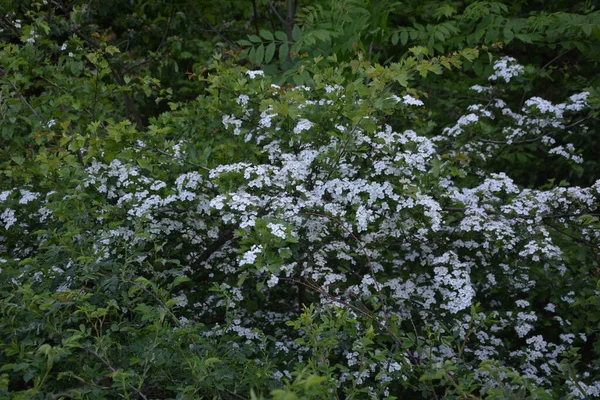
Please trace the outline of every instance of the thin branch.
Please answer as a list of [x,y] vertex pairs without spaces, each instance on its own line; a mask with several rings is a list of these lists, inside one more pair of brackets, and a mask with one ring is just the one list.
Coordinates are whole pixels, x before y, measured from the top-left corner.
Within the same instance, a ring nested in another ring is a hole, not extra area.
[[224,232],[202,252],[199,257],[195,259],[191,265],[191,268],[195,269],[199,269],[203,263],[207,261],[211,256],[228,242],[233,239],[235,230],[238,227],[236,226],[230,228]]
[[210,31],[218,35],[226,41],[233,47],[237,47],[238,45],[232,41],[223,34],[221,30],[216,29],[213,25],[208,19],[204,17],[202,13],[198,12],[198,11],[194,5],[194,2],[188,1],[187,0],[187,5],[194,13],[197,16],[203,20],[207,23],[210,29]]
[[[118,371],[109,364],[102,356],[93,350],[86,347],[79,347],[82,349],[90,354],[91,354],[98,358],[112,373],[116,373]],[[137,388],[130,384],[127,384],[128,387],[132,389],[145,400],[149,399]]]
[[76,388],[71,389],[58,393],[54,395],[49,399],[53,400],[57,400],[63,397],[68,396],[72,394],[77,394],[77,393],[87,389],[91,386],[98,387],[106,390],[111,388],[109,387],[103,387],[99,385],[99,382],[108,379],[112,377],[112,373],[110,373],[101,377],[94,382],[88,383]]
[[149,57],[151,58],[145,59],[133,65],[128,67],[123,70],[123,74],[126,74],[139,67],[148,63],[155,61],[155,58]]
[[277,10],[269,0],[267,3],[270,7],[284,28],[285,27],[287,31],[287,21],[281,16]]
[[173,1],[171,1],[170,6],[171,4],[169,15],[167,22],[167,25],[164,32],[160,42],[155,51],[155,53],[159,53],[158,52],[162,46],[166,38],[168,32],[170,28],[174,12],[174,8]]
[[[170,154],[164,151],[152,146],[146,146],[152,150],[157,152],[170,158],[175,158],[173,154]],[[182,161],[191,165],[197,168],[203,169],[203,170],[207,171],[211,171],[211,169],[207,167],[191,162],[187,160],[182,160]]]
[[389,326],[389,323],[384,323],[377,319],[374,315],[351,304],[339,298],[332,295],[319,286],[315,283],[308,283],[297,279],[291,278],[278,278],[285,281],[290,281],[308,287],[308,288],[320,293],[332,301],[340,304],[366,317],[374,322],[381,328],[390,334],[390,335],[395,341],[397,343],[401,345],[402,343],[395,333],[393,332]]
[[552,224],[548,224],[546,225],[553,229],[559,233],[568,237],[572,239],[576,242],[586,246],[592,249],[594,249],[598,247],[594,244],[590,243],[576,236],[562,230],[558,228]]
[[[44,118],[42,118],[21,93],[11,79],[7,79],[8,82],[18,95],[22,101],[33,113],[40,121],[45,127],[47,124],[47,120],[46,122]],[[5,76],[5,72],[4,70],[0,68],[0,73]]]
[[541,71],[545,69],[555,61],[564,56],[572,50],[574,49],[572,48],[571,48],[558,55],[551,60],[543,66],[541,67],[539,71]]
[[547,137],[554,133],[558,133],[560,132],[574,127],[593,117],[592,115],[588,115],[588,116],[568,125],[564,127],[559,131],[559,130],[538,136],[534,138],[526,139],[520,141],[516,141],[512,142],[496,140],[482,139],[475,139],[483,143],[497,144],[504,145],[515,145],[533,143],[538,141],[545,137]]
[[[572,217],[579,217],[584,215],[595,216],[600,216],[600,213],[564,213],[562,214],[548,214],[550,215],[539,216],[542,220],[555,219],[559,218]],[[488,212],[488,214],[495,215],[500,215],[508,218],[510,217],[514,218],[527,219],[533,219],[537,216],[525,215],[512,215],[499,212]],[[464,213],[468,210],[467,208],[457,207],[443,207],[442,209],[443,211]]]

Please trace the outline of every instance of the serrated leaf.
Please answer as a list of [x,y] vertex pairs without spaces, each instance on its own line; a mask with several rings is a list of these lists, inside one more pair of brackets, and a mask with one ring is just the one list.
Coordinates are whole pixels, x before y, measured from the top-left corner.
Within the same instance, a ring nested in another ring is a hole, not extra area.
[[316,386],[323,382],[326,378],[320,376],[312,375],[311,376],[307,378],[304,384],[305,389],[308,390],[315,386]]
[[289,248],[285,247],[287,248],[280,248],[278,251],[280,257],[285,260],[286,259],[292,256],[292,252]]

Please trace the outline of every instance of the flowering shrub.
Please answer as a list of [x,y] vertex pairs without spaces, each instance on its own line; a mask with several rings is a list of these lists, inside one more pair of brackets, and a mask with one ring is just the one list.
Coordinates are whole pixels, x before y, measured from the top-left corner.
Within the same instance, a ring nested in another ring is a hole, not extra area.
[[215,60],[209,72],[207,94],[185,103],[175,103],[141,132],[126,122],[106,122],[95,140],[65,142],[66,150],[72,154],[68,168],[57,166],[42,179],[32,160],[14,168],[0,193],[1,333],[3,337],[0,388],[22,398],[100,397],[173,398],[211,397],[334,398],[478,397],[495,398],[583,398],[599,396],[597,254],[600,233],[597,215],[600,179],[588,188],[563,185],[527,189],[513,182],[508,171],[497,171],[489,164],[508,147],[536,144],[572,168],[583,160],[568,138],[583,134],[595,99],[589,92],[568,93],[558,105],[533,95],[519,107],[511,106],[510,82],[527,72],[515,59],[503,58],[494,64],[488,87],[472,87],[487,100],[470,105],[452,126],[433,129],[427,122],[426,94],[407,87],[407,81],[426,64],[408,62],[381,68],[360,60],[309,64],[312,82],[304,86],[278,86],[265,74]]

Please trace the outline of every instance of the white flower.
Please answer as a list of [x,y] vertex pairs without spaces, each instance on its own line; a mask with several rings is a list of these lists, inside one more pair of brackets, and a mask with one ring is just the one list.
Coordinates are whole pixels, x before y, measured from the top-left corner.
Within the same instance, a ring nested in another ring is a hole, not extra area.
[[423,101],[420,100],[413,97],[408,94],[404,96],[403,95],[403,100],[404,104],[409,105],[422,106],[424,105]]
[[8,230],[9,228],[17,222],[17,220],[15,216],[15,211],[11,209],[6,209],[0,216],[0,218],[4,224],[4,229]]
[[61,51],[65,51],[67,48],[67,43],[63,43],[63,44],[60,49]]
[[490,87],[486,87],[478,85],[473,85],[475,86],[470,87],[470,89],[475,91],[479,93],[486,92],[486,93],[490,93],[492,89]]
[[314,124],[310,121],[306,119],[300,119],[297,124],[293,131],[296,134],[298,134],[305,130],[309,130],[313,125]]
[[264,76],[264,71],[260,70],[254,70],[256,71],[250,70],[249,70],[245,73],[252,79],[253,79],[258,76]]
[[246,106],[247,105],[249,100],[249,96],[245,95],[241,94],[243,95],[238,96],[237,100],[236,98],[236,103],[242,105],[242,106]]
[[253,265],[256,260],[257,256],[261,253],[263,248],[262,245],[253,245],[251,249],[244,253],[242,257],[239,262],[239,266],[246,265]]
[[267,282],[267,286],[270,288],[271,288],[277,285],[279,281],[279,278],[275,275],[271,275],[271,276]]
[[524,73],[524,67],[518,64],[516,59],[509,57],[503,57],[494,63],[493,70],[494,68],[494,73],[487,79],[494,81],[499,80],[501,77],[507,84],[514,77],[518,76]]
[[285,239],[286,238],[285,229],[284,225],[278,224],[269,223],[267,226],[271,231],[271,233],[275,236]]

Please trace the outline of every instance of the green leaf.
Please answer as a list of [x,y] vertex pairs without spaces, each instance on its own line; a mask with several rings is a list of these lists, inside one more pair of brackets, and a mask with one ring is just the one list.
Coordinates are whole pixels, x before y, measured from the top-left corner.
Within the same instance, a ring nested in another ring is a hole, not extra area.
[[259,32],[261,37],[262,37],[267,40],[272,41],[274,40],[274,36],[273,35],[270,31],[262,29]]
[[204,360],[204,364],[206,367],[210,367],[214,366],[214,365],[222,362],[222,360],[218,358],[214,357],[212,357]]
[[186,276],[182,275],[178,275],[171,284],[170,287],[173,288],[187,282],[188,282],[192,280]]
[[277,45],[273,42],[268,45],[265,52],[265,63],[270,63],[273,58],[275,52],[276,46]]
[[83,70],[84,64],[83,66],[83,62],[79,61],[71,61],[69,67],[71,73],[76,76],[79,76]]
[[301,86],[304,85],[304,80],[301,75],[297,74],[294,74],[292,78],[294,82],[297,86]]
[[289,46],[287,42],[284,42],[279,48],[279,59],[280,63],[284,63],[287,58],[289,54]]
[[256,43],[262,43],[262,41],[258,36],[254,35],[249,35],[248,37],[251,42]]
[[284,42],[288,40],[287,35],[285,32],[279,31],[275,31],[274,35],[277,40],[284,41]]
[[495,29],[487,29],[485,36],[485,43],[492,43],[496,41],[498,37],[497,32]]
[[473,69],[476,75],[478,76],[482,76],[483,72],[483,67],[482,63],[478,60],[479,61],[475,61],[473,65]]
[[391,41],[393,45],[397,45],[398,43],[399,37],[398,32],[396,32],[392,35],[391,40]]
[[408,31],[402,31],[400,35],[400,40],[402,45],[406,45],[407,44],[409,39],[409,35]]
[[292,252],[289,248],[285,247],[287,248],[280,248],[278,251],[280,257],[284,260],[289,258],[292,256]]
[[294,25],[292,32],[292,37],[296,42],[300,40],[301,36],[301,31],[298,25]]
[[265,48],[263,44],[262,44],[256,49],[255,60],[254,62],[257,64],[262,64],[263,62],[264,57],[265,53]]
[[305,389],[308,390],[316,386],[320,385],[321,383],[325,381],[325,378],[320,376],[312,375],[311,376],[307,378],[304,384]]

